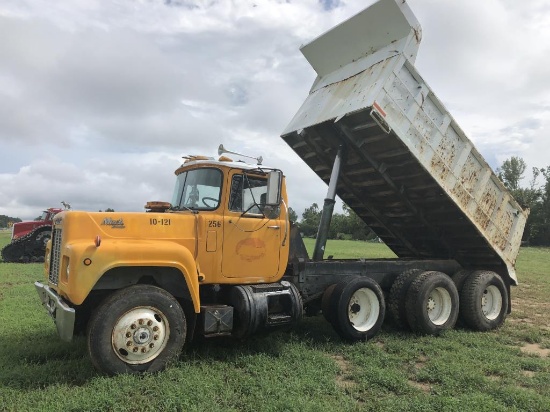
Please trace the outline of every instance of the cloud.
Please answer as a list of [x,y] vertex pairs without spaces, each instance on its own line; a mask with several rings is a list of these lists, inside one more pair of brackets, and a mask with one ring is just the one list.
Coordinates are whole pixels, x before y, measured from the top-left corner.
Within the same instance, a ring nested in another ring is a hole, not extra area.
[[[141,210],[146,200],[170,200],[174,171],[184,154],[215,155],[219,143],[234,151],[263,156],[266,164],[282,168],[288,178],[290,204],[299,214],[314,202],[321,204],[327,188],[278,137],[305,98],[316,75],[299,51],[298,47],[363,9],[372,2],[325,0],[245,0],[241,1],[201,0],[155,0],[128,2],[7,0],[0,7],[0,35],[5,40],[0,47],[0,213],[30,219],[45,207],[57,206],[62,199],[81,209]],[[550,118],[550,25],[550,6],[543,0],[520,3],[504,0],[445,2],[434,0],[411,0],[409,4],[423,26],[423,39],[416,64],[420,73],[493,167],[510,155],[523,156],[529,166],[545,166]]]
[[[55,157],[46,157],[20,169],[16,175],[0,174],[0,198],[9,200],[0,205],[0,214],[13,215],[13,210],[20,210],[32,216],[46,207],[58,207],[61,201],[69,202],[74,209],[87,210],[103,210],[110,207],[116,210],[141,211],[148,200],[165,200],[169,202],[173,183],[173,171],[180,163],[177,157],[159,153],[144,154],[107,156],[103,159],[92,159],[79,166]],[[32,188],[32,190],[21,190],[21,188]]]

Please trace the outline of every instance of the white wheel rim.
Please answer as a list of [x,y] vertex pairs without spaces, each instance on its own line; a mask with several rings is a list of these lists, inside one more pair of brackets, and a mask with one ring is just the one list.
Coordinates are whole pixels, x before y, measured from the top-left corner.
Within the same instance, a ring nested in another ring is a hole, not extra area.
[[163,313],[152,307],[136,307],[126,313],[119,318],[114,327],[112,333],[112,342],[113,350],[120,359],[129,364],[141,364],[149,362],[156,358],[164,349],[168,341],[170,332],[168,322]]
[[499,315],[501,311],[502,307],[502,295],[497,287],[493,285],[489,285],[484,291],[481,300],[481,305],[482,311],[484,315],[488,320],[492,320],[496,319]]
[[376,294],[370,288],[361,288],[354,292],[350,299],[348,306],[348,319],[353,326],[357,331],[364,332],[370,330],[376,323],[378,319],[380,310],[380,303]]
[[448,291],[444,288],[438,287],[433,290],[428,297],[426,307],[427,313],[429,318],[434,324],[439,326],[444,324],[449,319],[452,309],[452,300],[450,295]]

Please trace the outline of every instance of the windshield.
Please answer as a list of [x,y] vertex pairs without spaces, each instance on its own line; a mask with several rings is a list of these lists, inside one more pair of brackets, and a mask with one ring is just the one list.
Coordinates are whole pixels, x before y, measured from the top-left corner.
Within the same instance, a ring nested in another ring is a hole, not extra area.
[[174,208],[198,210],[214,210],[219,206],[220,201],[222,178],[222,173],[218,169],[208,168],[203,168],[187,171],[177,176],[176,185],[171,203]]
[[44,211],[41,216],[38,217],[34,220],[37,221],[43,221],[47,220],[47,218],[49,214],[47,211]]

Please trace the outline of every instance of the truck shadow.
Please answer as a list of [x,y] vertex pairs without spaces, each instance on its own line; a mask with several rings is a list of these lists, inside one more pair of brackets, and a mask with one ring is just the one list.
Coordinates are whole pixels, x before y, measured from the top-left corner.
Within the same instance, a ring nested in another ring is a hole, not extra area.
[[245,356],[250,356],[258,354],[275,358],[279,357],[288,349],[288,345],[295,343],[314,349],[322,349],[328,346],[341,345],[342,341],[322,316],[305,317],[297,326],[268,333],[261,333],[248,338],[240,340],[229,337],[205,338],[197,340],[188,346],[181,359],[205,359],[231,362]]
[[[88,356],[86,337],[76,337],[72,343],[62,343],[53,331],[51,334],[31,333],[21,336],[17,347],[3,358],[0,374],[0,387],[22,390],[43,389],[53,386],[66,385],[70,387],[87,385],[90,381],[103,376],[93,368]],[[176,364],[170,367],[177,367],[181,364],[205,361],[233,364],[249,356],[261,355],[275,359],[280,357],[294,344],[317,350],[335,350],[344,343],[322,316],[306,317],[297,327],[254,336],[247,339],[239,340],[229,337],[200,339],[188,344]],[[393,328],[385,325],[384,329]]]

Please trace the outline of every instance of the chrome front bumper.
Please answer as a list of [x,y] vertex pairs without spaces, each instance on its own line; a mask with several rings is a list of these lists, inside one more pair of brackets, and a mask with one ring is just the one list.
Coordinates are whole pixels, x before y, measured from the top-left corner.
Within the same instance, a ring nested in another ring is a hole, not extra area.
[[72,341],[75,319],[75,310],[67,305],[59,295],[51,288],[39,282],[35,282],[35,286],[42,303],[56,324],[57,330],[61,340],[68,342]]

